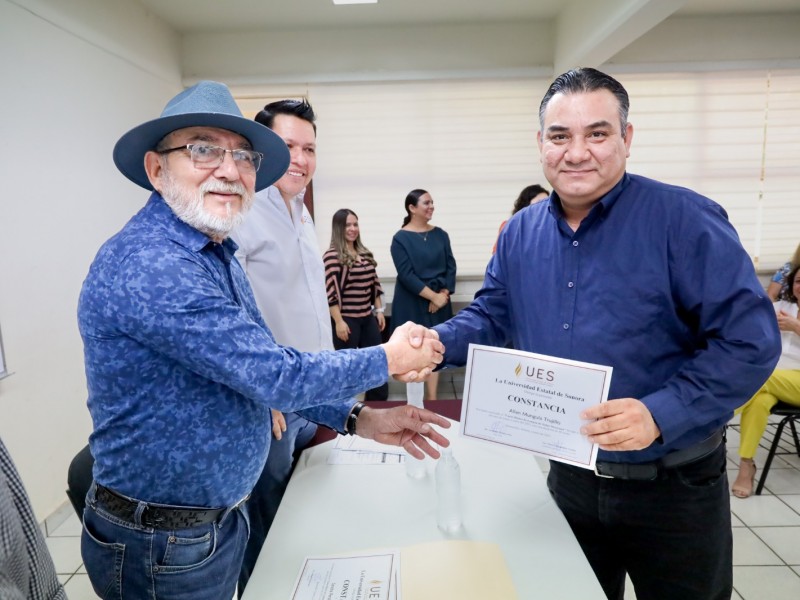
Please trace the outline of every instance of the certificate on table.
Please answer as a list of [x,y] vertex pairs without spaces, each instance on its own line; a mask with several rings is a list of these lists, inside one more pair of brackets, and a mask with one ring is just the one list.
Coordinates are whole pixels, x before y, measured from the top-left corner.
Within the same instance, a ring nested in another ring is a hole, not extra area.
[[306,558],[290,600],[399,600],[398,577],[399,551],[388,551],[381,553],[359,553],[345,556],[313,557]]
[[502,348],[470,344],[467,362],[460,428],[461,435],[529,451],[550,459],[593,470],[596,461],[597,445],[591,443],[578,431],[584,422],[578,415],[585,408],[607,400],[612,372],[611,367]]

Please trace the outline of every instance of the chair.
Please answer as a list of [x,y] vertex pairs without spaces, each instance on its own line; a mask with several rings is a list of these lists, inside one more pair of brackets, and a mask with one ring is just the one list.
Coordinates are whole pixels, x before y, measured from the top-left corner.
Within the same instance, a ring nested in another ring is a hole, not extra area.
[[93,479],[92,472],[94,461],[88,443],[71,461],[68,471],[68,487],[66,493],[74,508],[80,520],[82,521],[86,495],[91,485]]
[[[783,417],[779,422],[776,428],[774,436],[755,494],[760,495],[763,489],[774,456],[779,455],[796,455],[800,458],[800,440],[797,429],[796,424],[800,419],[800,406],[794,406],[780,401],[771,409],[771,414]],[[779,444],[783,431],[788,424],[792,433],[795,448],[794,451],[779,449]]]

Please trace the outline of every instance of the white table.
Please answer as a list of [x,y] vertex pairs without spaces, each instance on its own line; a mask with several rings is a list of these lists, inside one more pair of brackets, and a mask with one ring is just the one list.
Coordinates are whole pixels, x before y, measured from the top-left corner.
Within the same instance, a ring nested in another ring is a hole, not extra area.
[[449,536],[438,529],[435,518],[436,496],[433,474],[433,461],[428,458],[428,476],[419,480],[408,478],[403,465],[329,465],[325,462],[334,442],[327,442],[303,452],[244,594],[244,600],[288,600],[304,557],[380,548],[398,548],[419,543],[449,539],[462,539],[497,543],[501,548],[520,599],[543,598],[550,600],[603,600],[605,596],[566,521],[550,497],[543,474],[532,455],[458,437],[456,422],[448,434],[461,469],[464,527],[458,535]]

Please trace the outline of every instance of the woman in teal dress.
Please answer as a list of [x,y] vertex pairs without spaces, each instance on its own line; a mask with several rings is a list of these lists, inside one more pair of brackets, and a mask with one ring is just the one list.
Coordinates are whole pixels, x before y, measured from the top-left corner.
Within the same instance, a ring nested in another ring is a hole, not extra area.
[[[450,298],[455,289],[456,264],[451,248],[448,234],[440,228],[430,224],[434,209],[434,201],[427,191],[420,189],[410,191],[405,200],[406,215],[401,229],[393,236],[391,251],[397,274],[391,311],[392,328],[397,327],[408,321],[431,327],[449,319],[453,313]],[[427,399],[435,400],[437,395],[438,373],[433,373],[426,383]]]

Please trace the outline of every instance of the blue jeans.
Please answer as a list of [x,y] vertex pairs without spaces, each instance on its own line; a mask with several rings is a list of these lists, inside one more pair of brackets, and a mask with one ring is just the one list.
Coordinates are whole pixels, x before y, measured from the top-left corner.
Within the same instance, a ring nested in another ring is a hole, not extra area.
[[272,437],[266,464],[246,504],[251,531],[238,581],[240,598],[248,582],[288,484],[296,459],[300,453],[310,442],[316,432],[316,425],[295,413],[284,413],[287,428],[279,441]]
[[120,519],[103,510],[96,502],[94,483],[87,496],[81,545],[82,557],[95,593],[104,600],[228,600],[233,597],[249,530],[246,514],[237,508],[226,511],[216,522],[181,530],[166,530],[154,529]]
[[732,536],[724,443],[710,455],[695,462],[662,471],[655,481],[630,481],[597,477],[592,471],[551,461],[548,486],[556,503],[564,514],[607,596],[610,600],[622,600],[626,571],[630,576],[638,600],[729,600],[732,593]]

